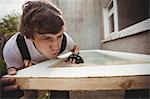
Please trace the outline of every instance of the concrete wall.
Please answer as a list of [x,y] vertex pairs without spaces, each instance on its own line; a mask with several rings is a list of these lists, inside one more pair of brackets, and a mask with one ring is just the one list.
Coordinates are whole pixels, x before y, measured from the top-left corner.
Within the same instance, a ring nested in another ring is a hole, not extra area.
[[100,4],[99,0],[52,0],[58,7],[59,8],[62,10],[64,18],[66,21],[66,28],[67,28],[66,32],[73,38],[76,43],[80,45],[80,49],[100,49],[101,47],[101,37],[100,28],[101,30],[100,23],[100,14],[99,10]]
[[138,53],[145,54],[149,54],[150,56],[150,31],[147,31],[134,35],[120,39],[118,39],[113,41],[107,42],[102,44],[103,49],[106,50],[122,51],[127,52]]

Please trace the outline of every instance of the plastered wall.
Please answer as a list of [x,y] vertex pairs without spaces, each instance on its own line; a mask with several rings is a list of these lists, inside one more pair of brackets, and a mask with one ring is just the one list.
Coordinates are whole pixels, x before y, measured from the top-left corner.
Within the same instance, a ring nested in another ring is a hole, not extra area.
[[66,21],[66,28],[67,28],[66,32],[73,38],[76,43],[80,45],[80,49],[100,49],[101,47],[101,41],[100,28],[101,30],[100,23],[100,4],[99,0],[52,0],[52,2],[53,2],[62,10],[64,18]]

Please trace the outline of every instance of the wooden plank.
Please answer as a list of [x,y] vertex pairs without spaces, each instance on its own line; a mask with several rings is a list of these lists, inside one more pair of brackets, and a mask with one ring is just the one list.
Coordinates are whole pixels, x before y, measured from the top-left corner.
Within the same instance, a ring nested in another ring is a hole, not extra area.
[[33,89],[40,90],[122,90],[137,89],[141,89],[150,88],[150,65],[148,64],[135,64],[125,65],[97,66],[85,66],[79,67],[81,66],[73,67],[53,67],[52,64],[56,64],[62,60],[60,60],[56,62],[49,61],[42,63],[36,65],[22,70],[18,71],[17,75],[9,76],[11,75],[7,75],[4,77],[12,77],[16,78],[17,84],[19,84],[21,88],[21,89],[25,89],[29,90]]
[[40,90],[71,90],[75,91],[80,90],[90,90],[94,91],[99,90],[121,90],[138,89],[143,89],[150,88],[150,76],[135,76],[131,77],[112,77],[88,78],[17,78],[16,83],[21,86],[21,89],[25,89],[29,90],[33,89]]

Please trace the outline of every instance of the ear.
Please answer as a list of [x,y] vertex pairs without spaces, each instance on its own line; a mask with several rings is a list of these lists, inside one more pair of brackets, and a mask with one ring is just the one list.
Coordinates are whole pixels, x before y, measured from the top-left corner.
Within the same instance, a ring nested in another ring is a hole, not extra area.
[[61,31],[64,31],[62,32],[66,31],[66,29],[65,25],[63,25]]

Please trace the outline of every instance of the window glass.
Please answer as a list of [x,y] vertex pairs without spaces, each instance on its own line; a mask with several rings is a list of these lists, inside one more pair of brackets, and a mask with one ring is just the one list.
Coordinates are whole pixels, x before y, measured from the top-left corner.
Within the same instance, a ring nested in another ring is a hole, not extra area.
[[114,14],[112,14],[109,18],[109,33],[115,32],[114,31]]

